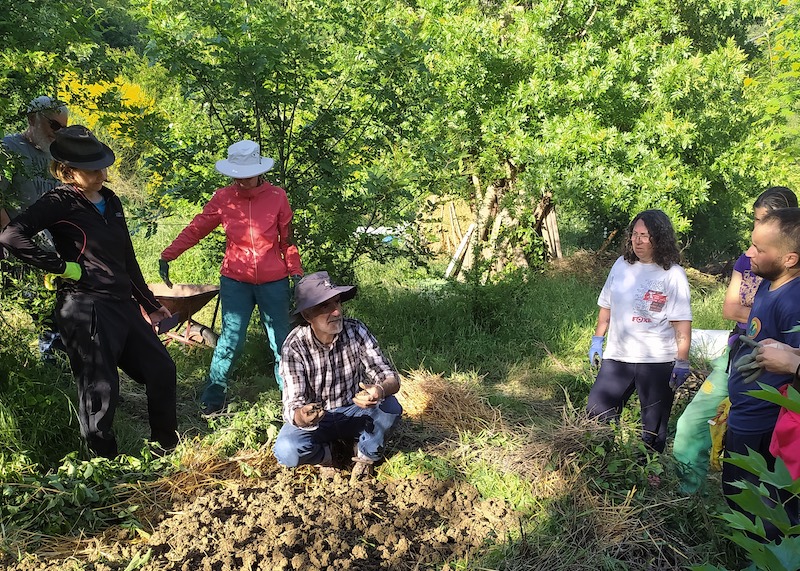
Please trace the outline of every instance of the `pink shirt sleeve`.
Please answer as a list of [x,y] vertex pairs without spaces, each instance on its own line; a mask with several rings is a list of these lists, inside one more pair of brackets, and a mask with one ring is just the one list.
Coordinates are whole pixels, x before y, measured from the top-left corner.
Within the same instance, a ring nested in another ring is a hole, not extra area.
[[167,248],[164,249],[161,255],[161,259],[168,261],[172,261],[179,257],[181,254],[195,245],[213,230],[220,225],[221,221],[220,211],[215,200],[216,194],[212,198],[205,206],[200,214],[196,215],[190,223],[180,233]]

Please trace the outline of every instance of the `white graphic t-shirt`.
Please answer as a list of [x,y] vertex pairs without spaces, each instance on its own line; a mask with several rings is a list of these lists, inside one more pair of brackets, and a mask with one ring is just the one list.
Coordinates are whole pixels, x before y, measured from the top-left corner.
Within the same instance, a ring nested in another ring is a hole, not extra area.
[[659,363],[672,361],[676,358],[677,346],[671,321],[691,321],[690,290],[685,271],[678,265],[673,265],[668,271],[653,263],[648,264],[639,262],[630,265],[620,256],[613,266],[598,299],[598,306],[611,310],[611,315],[604,358],[631,363]]

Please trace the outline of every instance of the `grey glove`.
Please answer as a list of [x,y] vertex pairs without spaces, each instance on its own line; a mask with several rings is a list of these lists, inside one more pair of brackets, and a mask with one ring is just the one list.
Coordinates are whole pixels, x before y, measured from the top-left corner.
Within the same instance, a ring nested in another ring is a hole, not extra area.
[[752,383],[760,376],[763,370],[759,365],[756,360],[761,345],[752,338],[747,336],[742,335],[739,339],[743,343],[753,348],[752,351],[744,355],[735,361],[733,365],[736,369],[743,377],[743,383]]

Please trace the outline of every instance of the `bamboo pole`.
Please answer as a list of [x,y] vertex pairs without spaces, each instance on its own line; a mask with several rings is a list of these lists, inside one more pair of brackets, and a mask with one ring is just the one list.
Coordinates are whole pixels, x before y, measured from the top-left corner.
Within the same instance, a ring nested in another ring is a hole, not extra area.
[[457,271],[453,274],[456,267],[463,257],[472,234],[475,228],[475,224],[473,222],[468,228],[466,234],[462,237],[461,241],[446,270],[444,278],[448,278],[452,275],[457,275]]

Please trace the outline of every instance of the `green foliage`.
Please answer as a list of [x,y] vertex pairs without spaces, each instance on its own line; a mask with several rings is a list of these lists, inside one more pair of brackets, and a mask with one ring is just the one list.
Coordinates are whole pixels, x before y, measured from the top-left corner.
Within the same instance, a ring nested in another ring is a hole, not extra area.
[[[781,457],[775,460],[774,469],[770,470],[763,455],[749,449],[747,455],[733,453],[725,461],[744,469],[759,478],[759,486],[743,480],[731,484],[742,491],[729,497],[742,509],[721,514],[732,531],[731,540],[745,551],[753,569],[768,571],[794,571],[800,558],[800,525],[794,522],[787,511],[787,505],[796,518],[797,504],[800,499],[800,480],[793,479]],[[775,403],[795,412],[800,412],[800,393],[790,386],[786,396],[782,396],[774,387],[759,383],[761,390],[748,391],[748,395]],[[768,523],[779,530],[780,540],[769,540],[764,523]],[[776,489],[779,498],[778,502],[772,501]],[[706,566],[692,569],[719,569],[714,567]],[[766,486],[774,488],[772,493]]]
[[256,450],[272,444],[276,438],[282,422],[282,414],[281,401],[272,394],[262,394],[254,404],[246,403],[241,411],[236,405],[228,407],[233,416],[224,416],[209,420],[209,427],[215,431],[206,437],[206,442],[215,446],[225,455],[231,455],[238,450]]
[[438,479],[450,479],[458,477],[458,468],[451,462],[446,459],[417,450],[410,452],[401,452],[392,456],[385,464],[383,468],[384,473],[391,477],[400,478],[408,478],[421,473],[425,473],[430,474]]
[[[746,138],[755,113],[742,86],[755,50],[746,42],[748,26],[775,10],[771,2],[730,2],[710,8],[707,4],[614,2],[601,4],[546,2],[531,6],[480,6],[467,1],[430,1],[422,29],[434,48],[429,63],[442,93],[441,104],[432,108],[430,131],[447,159],[437,162],[450,168],[443,178],[471,175],[486,185],[501,182],[509,187],[501,205],[518,218],[546,192],[551,192],[560,206],[585,215],[595,236],[624,227],[635,213],[645,208],[659,207],[669,214],[681,235],[692,231],[697,249],[709,254],[702,241],[714,234],[691,220],[704,208],[714,208],[715,221],[737,220],[733,207],[765,182],[756,165],[734,178],[729,171],[737,159],[738,143]],[[742,227],[734,223],[724,239],[734,243]],[[467,193],[471,187],[458,185]]]
[[[295,214],[295,229],[308,267],[318,267],[355,259],[379,245],[355,229],[361,226],[403,226],[415,222],[415,204],[421,194],[402,137],[413,130],[420,93],[428,85],[421,59],[424,46],[416,43],[408,15],[390,3],[354,4],[346,0],[335,5],[310,1],[287,4],[272,2],[238,5],[227,2],[192,2],[176,5],[171,2],[140,2],[140,15],[150,23],[148,55],[180,89],[158,88],[171,112],[185,102],[192,111],[172,115],[169,130],[149,130],[142,138],[153,143],[144,162],[163,179],[154,191],[163,203],[178,197],[202,203],[224,180],[212,170],[213,161],[225,155],[227,145],[243,137],[261,141],[263,153],[276,158],[276,168],[268,177],[287,189]],[[415,255],[419,248],[411,241],[402,249],[380,249],[384,256]]]
[[[78,460],[76,452],[65,457],[57,471],[39,475],[24,476],[18,479],[4,481],[2,489],[3,501],[0,505],[0,520],[6,531],[5,537],[13,541],[15,534],[26,531],[44,535],[58,535],[86,531],[95,531],[113,524],[132,529],[140,528],[135,512],[140,508],[122,500],[132,494],[136,484],[159,477],[165,464],[160,460],[140,459],[128,456],[120,456],[114,461],[98,458],[87,461]],[[0,550],[8,550],[11,545],[0,545]]]
[[4,16],[0,24],[0,35],[4,41],[0,70],[0,117],[3,125],[16,124],[24,128],[24,114],[18,113],[33,98],[44,94],[59,95],[63,87],[60,82],[66,72],[74,72],[89,80],[109,79],[116,73],[116,63],[111,57],[103,33],[111,22],[123,15],[118,9],[111,14],[107,9],[109,2],[105,0],[90,0],[79,5],[61,0],[42,0],[35,2],[18,2],[4,6]]
[[732,323],[722,317],[721,311],[727,286],[725,283],[718,283],[716,287],[700,289],[694,288],[691,293],[691,302],[693,319],[692,324],[693,328],[702,329],[730,330]]
[[[66,453],[80,448],[79,432],[72,402],[74,392],[71,376],[65,368],[66,364],[50,365],[41,363],[37,350],[31,348],[35,343],[33,332],[25,321],[22,326],[0,317],[4,334],[0,343],[0,481],[44,467],[55,466]],[[2,307],[7,311],[12,307],[7,298],[2,298]]]
[[[12,474],[4,463],[0,468],[4,468],[0,507],[0,527],[4,528],[5,543],[0,543],[0,552],[10,551],[18,534],[58,535],[99,531],[113,525],[130,530],[142,529],[136,514],[141,506],[131,501],[138,487],[144,485],[149,481],[168,476],[171,471],[180,466],[180,450],[171,456],[163,458],[154,457],[147,445],[141,452],[141,458],[122,455],[113,460],[98,458],[79,460],[77,451],[68,454],[58,469],[40,474],[34,470]],[[264,395],[258,402],[230,415],[211,421],[212,432],[204,440],[204,444],[228,455],[245,449],[256,450],[270,447],[277,435],[281,414],[280,401],[271,395]],[[257,472],[245,464],[241,466],[246,476],[258,476]]]
[[648,488],[661,486],[661,478],[665,477],[665,469],[661,455],[646,447],[641,438],[641,428],[633,417],[639,413],[634,407],[623,411],[622,420],[613,426],[613,438],[593,446],[591,450],[582,460],[586,467],[586,475],[592,486],[603,492],[617,492],[629,490],[640,497],[648,492]]
[[[557,280],[533,273],[513,275],[501,282],[484,286],[446,282],[430,278],[410,283],[409,279],[375,272],[378,282],[358,284],[366,294],[358,296],[346,310],[367,323],[401,370],[423,366],[433,371],[447,374],[458,371],[478,371],[490,385],[501,382],[515,366],[538,377],[537,371],[548,369],[542,359],[550,352],[562,357],[574,358],[583,353],[589,329],[596,316],[596,292],[582,287],[572,278]],[[557,376],[550,379],[553,384],[562,379]]]
[[[145,278],[148,283],[161,283],[158,273],[158,263],[161,253],[201,209],[198,205],[184,201],[176,201],[173,205],[174,216],[161,215],[156,218],[146,215],[146,209],[136,209],[129,211],[127,216],[135,252]],[[184,253],[170,264],[170,274],[174,283],[206,284],[218,284],[225,241],[224,234],[221,229],[217,229],[201,241],[198,245]]]

